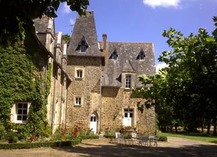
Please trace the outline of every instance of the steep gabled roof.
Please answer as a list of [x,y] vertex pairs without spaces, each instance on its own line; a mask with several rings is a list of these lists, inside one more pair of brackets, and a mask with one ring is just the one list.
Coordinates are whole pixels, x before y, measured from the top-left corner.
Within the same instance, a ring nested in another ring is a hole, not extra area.
[[[109,56],[116,50],[118,57],[116,60],[112,59],[106,58],[106,64],[103,71],[103,86],[108,86],[119,87],[122,85],[121,80],[121,73],[125,72],[126,73],[136,73],[137,76],[141,74],[153,75],[155,73],[155,69],[154,64],[155,64],[154,55],[154,50],[153,43],[139,43],[119,42],[107,42],[107,46],[108,56]],[[138,60],[137,58],[141,51],[143,49],[145,56],[144,60]],[[137,78],[136,85],[137,87],[141,86],[141,85]]]
[[[86,56],[99,57],[103,57],[102,53],[99,49],[98,46],[98,42],[97,38],[95,22],[94,17],[94,13],[93,11],[89,11],[85,14],[87,15],[78,15],[76,20],[71,38],[69,44],[68,48],[67,55],[80,56]],[[79,48],[79,44],[81,47],[81,42],[84,41],[86,45],[86,49],[85,52],[80,51]]]

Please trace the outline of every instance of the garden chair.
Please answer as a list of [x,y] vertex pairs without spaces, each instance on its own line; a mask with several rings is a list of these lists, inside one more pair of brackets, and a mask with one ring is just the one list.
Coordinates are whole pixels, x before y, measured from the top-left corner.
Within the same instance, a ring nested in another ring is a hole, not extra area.
[[158,139],[160,139],[156,136],[149,136],[150,146],[156,146],[157,148],[158,144]]
[[136,144],[135,143],[137,140],[137,133],[133,132],[131,134],[131,139],[130,140],[132,144]]
[[149,136],[145,135],[146,136],[142,136],[139,142],[140,145],[149,146]]
[[115,132],[115,137],[117,140],[118,144],[122,142],[123,141],[124,142],[125,141],[120,132]]

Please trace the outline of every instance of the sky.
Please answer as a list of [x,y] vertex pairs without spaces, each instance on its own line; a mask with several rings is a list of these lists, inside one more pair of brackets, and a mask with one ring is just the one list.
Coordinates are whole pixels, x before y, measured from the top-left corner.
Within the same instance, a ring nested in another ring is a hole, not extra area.
[[[162,37],[162,32],[171,28],[175,29],[182,32],[184,36],[188,36],[192,33],[197,34],[199,28],[205,28],[210,34],[215,29],[213,20],[213,16],[217,16],[217,0],[90,0],[90,5],[88,6],[88,10],[93,10],[94,12],[96,26],[98,39],[100,42],[102,39],[102,34],[106,33],[108,37],[108,41],[119,42],[151,42],[154,44],[155,60],[156,65],[163,66],[158,60],[158,58],[163,51],[170,50],[167,43],[166,44],[167,38]],[[66,4],[67,3],[62,3],[59,8],[57,12],[58,17],[55,20],[55,28],[57,32],[63,32],[63,34],[67,34],[71,35],[77,14],[76,12],[72,12]]]

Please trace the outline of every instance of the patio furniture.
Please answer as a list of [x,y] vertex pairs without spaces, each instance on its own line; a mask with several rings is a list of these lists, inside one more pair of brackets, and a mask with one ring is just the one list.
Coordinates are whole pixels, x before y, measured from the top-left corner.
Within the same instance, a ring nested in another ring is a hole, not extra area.
[[131,133],[131,137],[128,141],[133,145],[137,143],[138,143],[137,137],[137,133],[133,132]]
[[149,146],[149,136],[145,135],[146,136],[141,136],[140,141],[139,139],[139,143],[140,145]]
[[117,140],[118,145],[119,144],[123,142],[125,143],[125,140],[122,136],[120,132],[115,132],[115,137]]
[[158,144],[158,139],[160,139],[156,136],[149,136],[149,140],[150,146],[156,146],[157,148]]

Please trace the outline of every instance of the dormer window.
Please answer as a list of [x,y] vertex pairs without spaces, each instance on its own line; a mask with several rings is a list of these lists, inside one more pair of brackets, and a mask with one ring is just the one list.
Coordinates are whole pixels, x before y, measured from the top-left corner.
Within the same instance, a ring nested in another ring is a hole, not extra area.
[[76,49],[78,52],[80,49],[80,52],[84,53],[84,51],[85,53],[88,47],[89,47],[86,40],[84,36],[83,36],[79,43],[78,44],[78,45]]
[[145,54],[143,50],[144,49],[141,49],[136,59],[139,60],[144,60],[145,56]]
[[118,56],[116,49],[116,47],[113,52],[109,58],[110,59],[117,60]]
[[130,89],[131,87],[131,75],[130,74],[126,74],[125,87],[126,89]]

